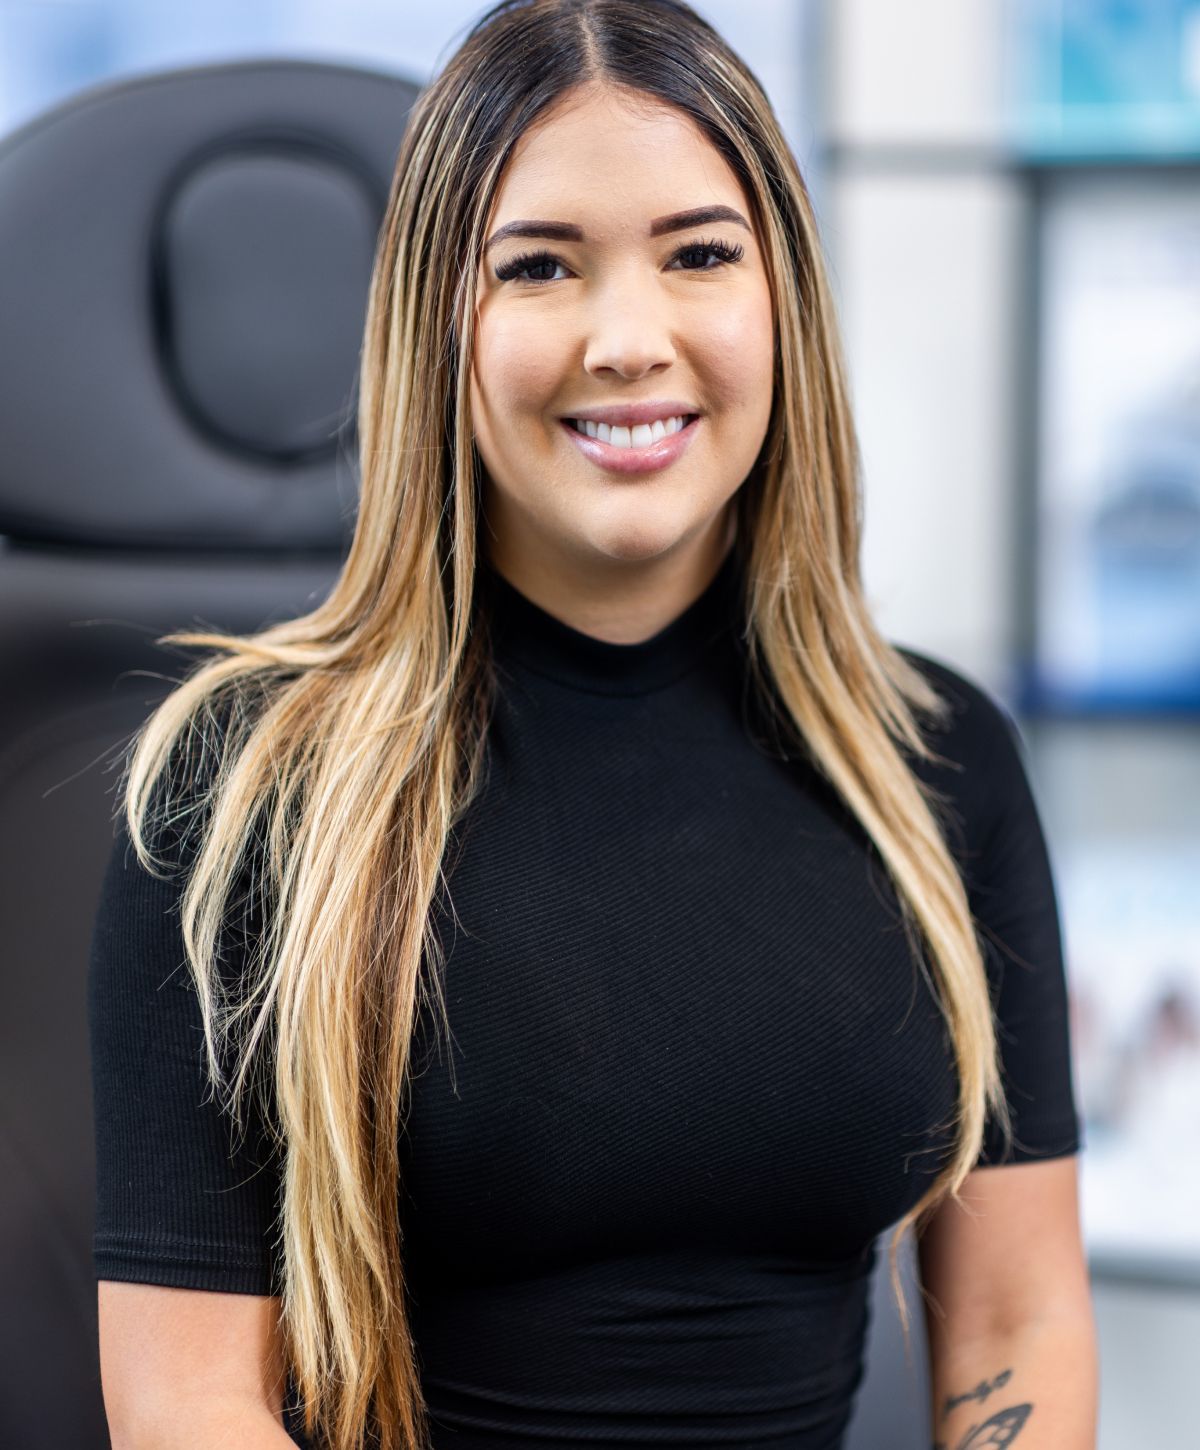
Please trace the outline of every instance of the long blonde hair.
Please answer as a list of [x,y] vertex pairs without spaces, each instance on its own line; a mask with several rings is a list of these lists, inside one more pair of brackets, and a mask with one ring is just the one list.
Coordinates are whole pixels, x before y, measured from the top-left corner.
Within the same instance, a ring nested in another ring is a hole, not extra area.
[[[944,1013],[960,1078],[953,1157],[893,1231],[889,1264],[906,1336],[910,1325],[897,1266],[897,1245],[975,1166],[989,1107],[1009,1132],[983,957],[962,881],[937,823],[937,794],[918,780],[900,750],[935,759],[915,716],[940,719],[944,704],[923,675],[873,626],[860,584],[860,465],[839,338],[810,196],[760,84],[716,32],[680,0],[505,0],[485,13],[415,104],[402,138],[371,280],[359,389],[361,497],[353,543],[328,597],[309,613],[251,634],[176,632],[159,641],[215,651],[181,680],[134,736],[123,795],[129,833],[143,867],[157,870],[150,831],[168,820],[198,826],[181,913],[186,952],[202,1006],[208,1071],[222,1103],[238,1121],[257,1080],[282,1158],[280,1330],[309,1433],[334,1450],[410,1450],[427,1444],[428,1422],[406,1309],[397,1188],[411,1034],[440,950],[429,923],[453,828],[478,790],[494,685],[485,630],[472,627],[481,481],[468,407],[477,270],[486,222],[507,161],[526,127],[575,86],[596,79],[640,91],[685,111],[734,169],[754,207],[777,316],[774,402],[762,453],[735,499],[746,566],[748,638],[755,688],[863,824],[896,886],[908,939]],[[253,889],[269,907],[232,985],[217,970],[222,927],[251,861]],[[212,766],[177,782],[174,763],[198,758]]]

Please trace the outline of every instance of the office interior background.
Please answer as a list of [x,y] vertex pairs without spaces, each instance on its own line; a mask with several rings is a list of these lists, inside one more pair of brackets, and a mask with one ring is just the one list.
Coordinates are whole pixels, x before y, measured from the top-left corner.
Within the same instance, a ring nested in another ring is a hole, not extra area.
[[[1087,1136],[1080,1162],[1083,1215],[1101,1339],[1101,1450],[1190,1444],[1196,1422],[1191,1390],[1200,1343],[1200,4],[1183,0],[825,0],[705,0],[696,7],[726,35],[764,82],[809,181],[835,282],[864,457],[866,579],[879,620],[889,637],[941,656],[992,688],[1019,721],[1055,864],[1069,974],[1076,1084]],[[171,67],[271,56],[332,60],[428,80],[483,4],[403,0],[0,0],[0,138],[84,90]]]

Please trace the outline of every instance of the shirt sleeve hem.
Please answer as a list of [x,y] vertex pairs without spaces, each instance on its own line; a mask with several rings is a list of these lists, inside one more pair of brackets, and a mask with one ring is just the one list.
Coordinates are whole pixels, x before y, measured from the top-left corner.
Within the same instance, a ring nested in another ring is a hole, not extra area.
[[1001,1166],[1009,1163],[1042,1161],[1074,1155],[1084,1150],[1086,1140],[1082,1124],[1072,1117],[1058,1122],[1015,1130],[1013,1143],[1005,1152],[998,1135],[992,1143],[986,1143],[976,1167]]
[[139,1250],[128,1245],[117,1248],[96,1245],[93,1252],[94,1277],[98,1280],[112,1280],[223,1292],[273,1296],[279,1293],[271,1262],[248,1251],[231,1248],[228,1256],[218,1259],[204,1254],[155,1250]]

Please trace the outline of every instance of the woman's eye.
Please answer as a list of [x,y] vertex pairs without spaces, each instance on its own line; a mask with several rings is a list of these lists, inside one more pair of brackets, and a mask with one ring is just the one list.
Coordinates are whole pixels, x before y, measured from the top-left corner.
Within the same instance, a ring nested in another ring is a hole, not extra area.
[[558,279],[552,276],[540,276],[532,275],[540,269],[548,269],[552,272],[554,268],[563,265],[557,258],[548,253],[521,254],[496,268],[497,279],[503,282],[517,278],[538,282],[544,282]]
[[[676,250],[671,260],[673,269],[675,263],[684,263],[677,270],[689,271],[718,270],[721,265],[738,262],[744,254],[744,248],[740,245],[714,240],[706,242],[688,244]],[[562,266],[560,259],[546,251],[519,255],[500,265],[494,270],[498,281],[519,280],[537,285],[562,279],[554,275],[554,269]]]
[[674,261],[689,257],[697,257],[701,259],[698,266],[686,266],[681,270],[717,270],[709,265],[709,259],[716,258],[718,265],[732,263],[741,259],[744,249],[739,245],[731,245],[718,241],[691,245],[680,249],[675,255]]

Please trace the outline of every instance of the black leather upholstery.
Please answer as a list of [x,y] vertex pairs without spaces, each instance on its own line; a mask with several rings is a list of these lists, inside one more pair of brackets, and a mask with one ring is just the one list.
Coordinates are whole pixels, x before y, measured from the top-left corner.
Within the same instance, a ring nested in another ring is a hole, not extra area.
[[94,1172],[85,992],[86,956],[100,876],[111,846],[115,752],[195,656],[153,645],[157,635],[193,626],[248,630],[311,607],[332,582],[352,532],[357,496],[354,413],[357,361],[373,252],[402,131],[418,86],[394,75],[310,62],[265,60],[184,69],[108,84],[79,94],[0,141],[0,846],[0,1445],[13,1450],[97,1450],[108,1445],[100,1387],[91,1239]]

